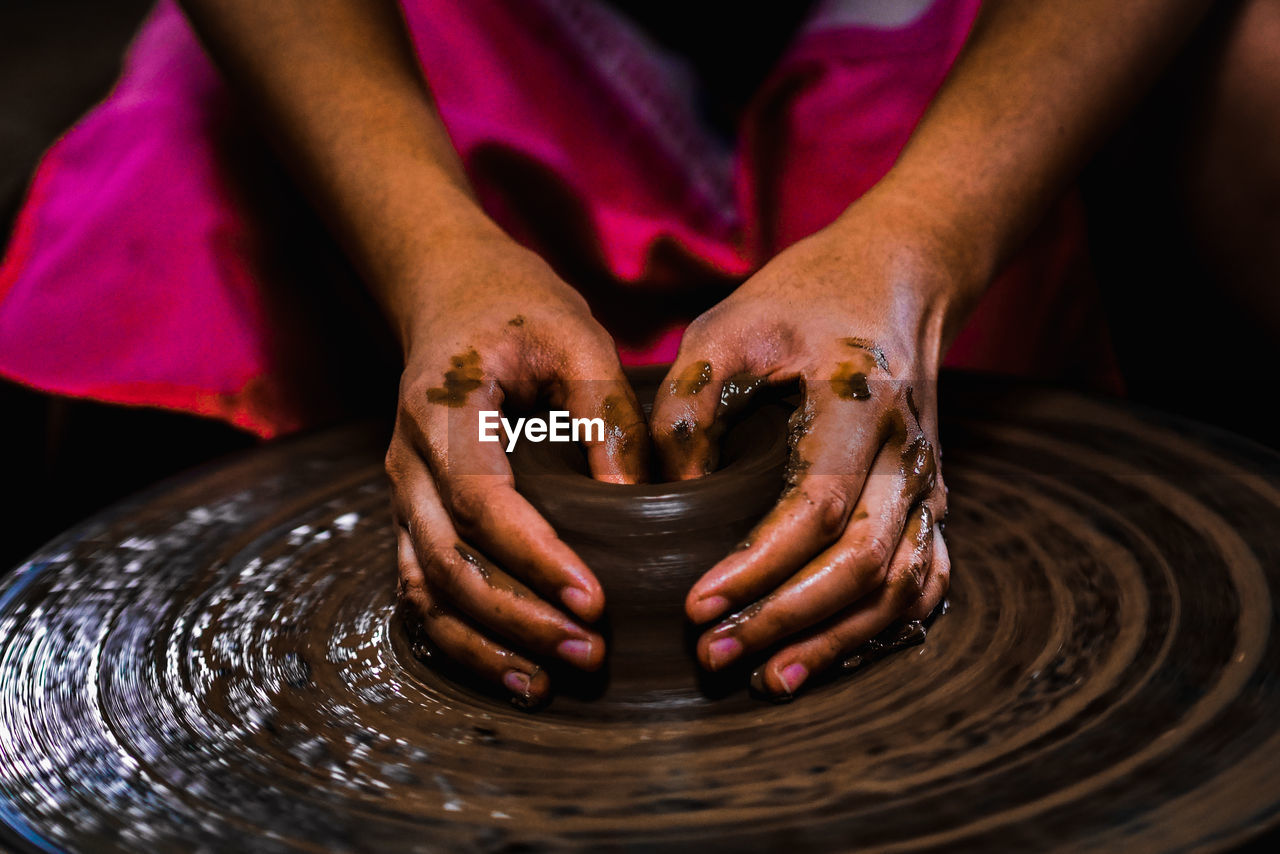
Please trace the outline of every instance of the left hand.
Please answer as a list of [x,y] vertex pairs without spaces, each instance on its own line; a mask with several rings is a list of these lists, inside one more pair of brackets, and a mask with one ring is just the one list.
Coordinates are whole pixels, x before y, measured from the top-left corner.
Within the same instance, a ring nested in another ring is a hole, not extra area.
[[836,664],[896,620],[919,620],[929,615],[948,591],[950,563],[940,527],[946,511],[946,491],[939,468],[935,382],[946,336],[957,321],[957,306],[968,282],[943,243],[920,234],[910,213],[897,217],[866,201],[853,207],[837,223],[783,251],[728,298],[692,322],[653,409],[652,430],[667,476],[683,480],[700,476],[714,469],[724,386],[800,381],[804,400],[792,421],[792,445],[787,488],[777,505],[740,547],[709,570],[690,590],[685,608],[694,623],[720,620],[698,640],[698,658],[705,668],[716,671],[757,650],[775,650],[752,680],[756,689],[778,696],[791,696],[810,676]]

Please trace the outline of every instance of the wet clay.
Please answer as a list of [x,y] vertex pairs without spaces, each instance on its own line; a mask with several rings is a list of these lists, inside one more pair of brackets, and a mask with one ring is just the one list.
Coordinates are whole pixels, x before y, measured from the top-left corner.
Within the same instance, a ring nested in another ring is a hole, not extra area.
[[842,362],[837,367],[836,371],[831,378],[832,388],[836,396],[844,400],[868,400],[871,396],[866,373],[860,370],[851,362]]
[[690,396],[698,394],[713,378],[713,372],[711,364],[706,361],[695,361],[682,370],[671,382],[671,393],[680,396]]
[[443,386],[427,389],[427,400],[432,403],[442,404],[456,408],[464,406],[469,393],[481,387],[483,379],[479,355],[473,348],[451,358],[449,369],[445,371]]
[[[1280,818],[1280,536],[1280,457],[1224,435],[1065,393],[981,385],[949,377],[940,406],[950,498],[951,609],[929,629],[928,640],[814,685],[792,704],[765,704],[737,691],[719,699],[655,696],[641,702],[559,698],[537,715],[515,710],[419,661],[395,608],[395,544],[382,468],[386,429],[332,431],[279,443],[140,495],[57,538],[0,583],[0,847],[39,851],[343,850],[352,851],[759,851],[1224,850],[1261,832]],[[588,531],[606,552],[629,534],[626,524]],[[643,515],[657,528],[672,505],[655,501]]]
[[[601,627],[610,654],[601,673],[586,678],[568,669],[554,675],[563,706],[572,696],[610,708],[649,707],[655,703],[686,706],[714,701],[747,688],[749,672],[741,668],[711,680],[697,665],[693,651],[697,630],[688,624],[683,611],[686,594],[701,575],[730,553],[777,501],[782,490],[787,459],[787,421],[792,409],[776,398],[757,400],[723,435],[718,469],[700,479],[677,482],[619,485],[591,480],[583,452],[574,444],[520,443],[509,457],[519,490],[593,571],[606,593],[606,617]],[[645,412],[650,410],[663,373],[661,369],[641,369],[628,372]]]

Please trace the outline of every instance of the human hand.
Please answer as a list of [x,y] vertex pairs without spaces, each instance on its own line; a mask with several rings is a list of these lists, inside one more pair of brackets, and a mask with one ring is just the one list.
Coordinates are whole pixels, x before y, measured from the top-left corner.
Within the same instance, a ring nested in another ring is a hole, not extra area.
[[667,476],[685,480],[712,471],[728,397],[761,383],[801,382],[804,402],[793,418],[787,486],[778,504],[737,550],[718,563],[692,587],[685,605],[695,623],[720,621],[701,636],[696,652],[703,666],[716,671],[756,651],[774,650],[752,679],[758,691],[789,697],[812,675],[837,664],[895,620],[919,620],[929,615],[948,590],[950,563],[941,528],[947,501],[937,451],[936,379],[945,339],[957,322],[967,277],[937,243],[918,234],[908,211],[898,217],[869,205],[783,252],[689,328],[653,410],[651,430]]
[[585,301],[535,256],[505,239],[485,239],[478,244],[451,247],[464,262],[432,265],[412,315],[401,322],[406,354],[395,430],[386,458],[396,524],[401,595],[420,611],[427,636],[440,651],[490,682],[503,686],[518,705],[533,706],[548,697],[551,680],[538,662],[554,657],[588,672],[601,666],[605,642],[587,625],[601,617],[604,593],[588,567],[556,536],[550,526],[516,490],[502,444],[478,441],[479,411],[531,405],[540,393],[574,417],[605,418],[605,440],[585,443],[591,472],[599,479],[622,483],[636,482],[647,469],[647,435],[643,415],[623,374],[612,340],[591,316]]

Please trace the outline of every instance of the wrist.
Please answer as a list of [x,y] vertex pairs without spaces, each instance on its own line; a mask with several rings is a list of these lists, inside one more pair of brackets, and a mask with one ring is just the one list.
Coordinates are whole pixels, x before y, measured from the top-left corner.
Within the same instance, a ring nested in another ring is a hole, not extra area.
[[958,218],[948,215],[945,207],[929,195],[914,191],[889,176],[845,211],[831,226],[842,242],[859,245],[884,256],[885,273],[908,305],[904,307],[918,318],[919,327],[924,337],[935,337],[946,345],[957,333],[996,273],[997,261],[990,239]]
[[979,211],[965,210],[962,202],[941,185],[895,169],[845,212],[841,219],[879,222],[896,234],[899,240],[943,273],[956,297],[978,297],[999,270],[999,239],[993,232],[992,218]]
[[495,257],[526,251],[494,226],[490,228],[439,228],[418,232],[417,247],[382,275],[375,288],[406,359],[417,339],[434,336],[432,325],[443,316],[458,318],[465,310],[475,283],[490,278],[479,268],[492,265]]

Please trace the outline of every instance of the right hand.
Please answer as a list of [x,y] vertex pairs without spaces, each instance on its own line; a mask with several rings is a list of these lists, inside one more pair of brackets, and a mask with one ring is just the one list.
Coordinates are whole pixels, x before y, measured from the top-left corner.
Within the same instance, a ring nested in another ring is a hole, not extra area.
[[592,317],[585,300],[534,254],[505,239],[486,239],[450,246],[451,262],[431,264],[413,302],[420,308],[400,314],[406,364],[400,385],[398,414],[385,465],[392,487],[401,595],[420,612],[427,635],[438,650],[508,692],[517,705],[534,706],[549,697],[550,679],[538,662],[554,657],[589,672],[602,665],[604,639],[588,626],[602,615],[605,595],[592,573],[515,488],[502,443],[482,443],[477,439],[480,410],[502,410],[504,402],[529,406],[541,393],[574,418],[605,418],[605,440],[586,445],[591,472],[598,479],[620,483],[637,482],[647,470],[647,432],[643,414],[623,374],[612,339]]

